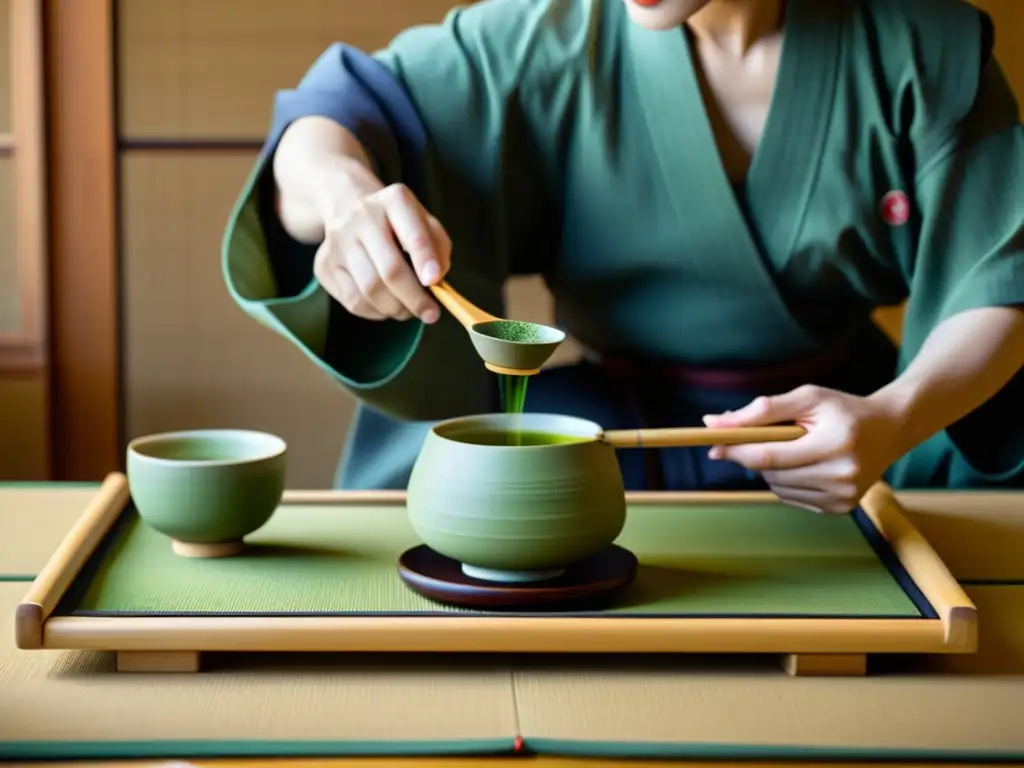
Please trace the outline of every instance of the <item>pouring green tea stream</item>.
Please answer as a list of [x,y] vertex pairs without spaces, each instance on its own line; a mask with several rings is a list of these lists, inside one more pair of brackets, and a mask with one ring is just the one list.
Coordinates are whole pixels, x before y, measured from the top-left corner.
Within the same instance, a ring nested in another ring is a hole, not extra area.
[[[498,318],[475,306],[446,282],[431,287],[434,295],[468,331],[473,345],[488,369],[497,375],[502,412],[510,414],[522,414],[525,408],[529,377],[536,374],[565,338],[565,334],[556,328],[531,322]],[[506,444],[519,445],[523,438],[518,429],[505,434]]]

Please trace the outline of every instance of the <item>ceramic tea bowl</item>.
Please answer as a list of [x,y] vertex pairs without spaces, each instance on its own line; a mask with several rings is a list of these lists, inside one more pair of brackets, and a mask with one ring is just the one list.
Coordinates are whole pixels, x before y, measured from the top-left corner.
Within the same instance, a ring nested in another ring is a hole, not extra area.
[[427,435],[408,482],[407,510],[414,530],[428,547],[461,563],[464,574],[475,578],[498,582],[539,581],[559,576],[568,565],[600,552],[617,538],[625,522],[626,507],[622,478],[613,447],[598,440],[602,428],[593,422],[566,416],[528,413],[524,414],[491,414],[453,419],[436,424]]
[[243,538],[260,528],[269,520],[280,503],[286,484],[287,445],[281,438],[261,432],[224,429],[173,432],[140,437],[130,442],[127,449],[127,475],[133,500],[141,519],[151,527],[169,537],[176,554],[193,557],[222,557],[236,554],[243,549]]

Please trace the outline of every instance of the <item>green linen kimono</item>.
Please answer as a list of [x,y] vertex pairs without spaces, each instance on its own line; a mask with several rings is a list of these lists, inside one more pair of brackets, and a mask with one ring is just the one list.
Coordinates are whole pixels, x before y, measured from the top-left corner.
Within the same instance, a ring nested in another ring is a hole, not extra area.
[[[494,384],[460,326],[446,314],[438,324],[366,321],[348,314],[321,289],[311,274],[314,249],[291,240],[274,216],[271,162],[276,144],[289,123],[305,115],[325,115],[346,126],[363,141],[385,183],[405,182],[446,228],[454,242],[450,283],[489,312],[502,313],[504,281],[511,275],[542,274],[555,297],[560,326],[596,352],[722,367],[749,366],[809,356],[866,324],[873,309],[909,298],[901,350],[885,381],[907,365],[936,324],[967,309],[1024,302],[1024,133],[1014,96],[992,54],[993,34],[987,15],[958,0],[788,0],[778,81],[765,130],[743,189],[734,189],[721,164],[701,96],[687,31],[649,31],[631,22],[621,0],[487,0],[452,11],[442,23],[411,28],[372,56],[340,43],[325,51],[297,88],[278,93],[270,136],[228,222],[223,248],[223,272],[234,300],[254,319],[289,339],[361,403],[345,451],[337,485],[352,488],[403,487],[426,430],[434,420],[495,409]],[[1024,485],[1024,420],[1013,416],[1024,402],[1024,382],[1021,375],[988,404],[911,453],[889,473],[896,486]],[[568,391],[562,412],[570,412],[575,397]]]

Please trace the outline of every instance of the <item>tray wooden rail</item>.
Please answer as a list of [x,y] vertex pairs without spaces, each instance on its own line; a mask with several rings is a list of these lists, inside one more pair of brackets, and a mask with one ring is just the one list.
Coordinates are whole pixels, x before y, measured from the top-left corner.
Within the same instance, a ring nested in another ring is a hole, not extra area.
[[[975,606],[923,536],[909,523],[892,491],[882,483],[872,488],[862,501],[862,508],[938,617],[903,618],[635,617],[611,615],[582,620],[571,616],[392,615],[256,616],[56,616],[53,612],[131,500],[126,477],[118,472],[110,474],[32,585],[16,611],[16,646],[23,650],[78,649],[116,652],[121,671],[198,671],[202,652],[362,652],[577,653],[698,653],[779,654],[790,675],[865,675],[868,655],[972,653],[977,649],[977,612]],[[403,505],[405,492],[287,491],[283,505]],[[769,493],[630,493],[629,505],[688,503],[708,505],[777,502]]]

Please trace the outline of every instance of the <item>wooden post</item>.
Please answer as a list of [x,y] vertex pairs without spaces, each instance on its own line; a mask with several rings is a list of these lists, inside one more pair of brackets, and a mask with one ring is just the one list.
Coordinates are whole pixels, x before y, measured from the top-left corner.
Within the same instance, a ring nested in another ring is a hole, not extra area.
[[46,56],[51,207],[51,266],[53,443],[60,448],[55,453],[55,475],[58,480],[99,480],[122,465],[120,423],[119,289],[117,233],[114,0],[77,0],[45,3]]

